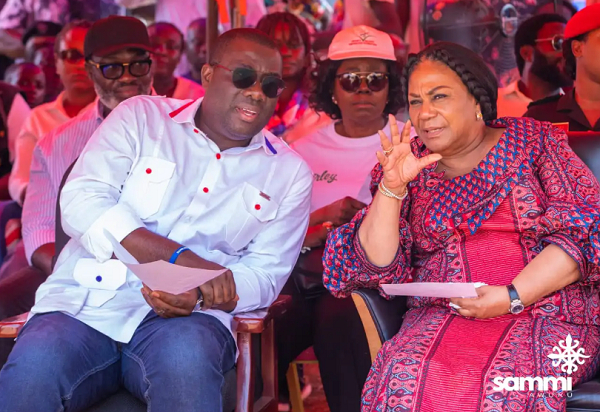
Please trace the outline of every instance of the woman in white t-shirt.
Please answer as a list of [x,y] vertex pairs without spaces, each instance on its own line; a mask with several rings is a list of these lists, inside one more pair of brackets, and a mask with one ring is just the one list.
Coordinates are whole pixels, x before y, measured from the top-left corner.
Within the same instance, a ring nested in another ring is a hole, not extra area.
[[[389,134],[388,115],[397,113],[403,104],[399,71],[391,38],[387,34],[366,26],[358,26],[338,32],[329,47],[328,59],[319,64],[319,80],[309,98],[310,104],[316,111],[333,119],[332,123],[294,142],[291,147],[307,161],[313,172],[314,178],[309,229],[303,246],[313,249],[308,254],[321,253],[318,248],[323,245],[331,228],[348,223],[358,211],[372,200],[368,189],[371,171],[376,160],[376,151],[381,150],[378,130]],[[322,289],[322,293],[307,292],[306,282],[300,279],[299,267],[307,256],[302,255],[296,268],[282,293],[292,296],[293,304],[276,326],[280,370],[278,375],[283,378],[290,362],[304,350],[312,345],[318,358],[323,384],[331,412],[359,412],[362,386],[368,373],[371,362],[366,338],[357,312],[351,299],[335,299]],[[318,287],[322,268],[319,263],[311,272],[315,272]],[[320,262],[320,256],[313,256],[310,260]],[[285,387],[285,379],[279,385]]]

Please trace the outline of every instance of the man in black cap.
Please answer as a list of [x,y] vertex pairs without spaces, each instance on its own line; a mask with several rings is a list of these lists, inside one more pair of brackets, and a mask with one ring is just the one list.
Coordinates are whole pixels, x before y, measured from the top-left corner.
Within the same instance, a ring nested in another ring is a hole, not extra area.
[[[155,411],[188,412],[221,412],[223,407],[221,396],[225,373],[235,366],[236,351],[232,328],[234,314],[267,307],[277,298],[298,257],[308,224],[312,173],[300,156],[263,128],[270,119],[283,88],[282,59],[275,42],[256,29],[234,29],[219,37],[210,63],[202,69],[205,97],[192,102],[157,96],[138,96],[120,104],[91,137],[74,167],[60,195],[62,226],[71,238],[59,256],[53,273],[38,289],[30,320],[24,327],[4,369],[0,373],[0,412],[82,410],[115,392],[121,384]],[[161,271],[156,290],[151,290],[118,259],[134,259],[143,264],[160,260],[171,263],[173,269]],[[180,269],[174,265],[218,271],[213,279],[184,292],[171,289]],[[105,76],[114,76],[120,69],[99,64]],[[138,72],[132,60],[126,69]]]
[[574,80],[574,89],[561,96],[550,97],[530,104],[524,117],[531,117],[537,120],[555,123],[568,123],[570,131],[600,131],[600,3],[588,6],[579,11],[567,24],[565,31],[565,44],[563,48],[567,70]]
[[[87,59],[86,67],[99,98],[96,104],[81,112],[77,116],[53,130],[39,141],[34,150],[29,183],[23,209],[22,230],[26,256],[30,266],[8,274],[0,279],[0,319],[20,314],[29,310],[34,303],[36,289],[51,274],[55,237],[55,215],[59,186],[66,170],[78,157],[89,139],[106,116],[121,102],[135,95],[147,95],[151,93],[150,44],[145,26],[141,21],[130,17],[110,17],[94,23],[86,34],[83,51]],[[9,339],[0,339],[0,367],[4,364],[14,343]]]

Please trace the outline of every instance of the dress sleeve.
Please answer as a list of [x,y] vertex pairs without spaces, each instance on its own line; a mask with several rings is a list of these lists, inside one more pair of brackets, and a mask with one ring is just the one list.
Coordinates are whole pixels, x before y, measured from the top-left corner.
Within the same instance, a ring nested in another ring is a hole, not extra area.
[[[410,194],[403,202],[400,218],[400,242],[398,251],[392,263],[385,267],[378,267],[369,261],[359,239],[358,231],[363,220],[369,210],[369,206],[358,212],[351,222],[338,228],[331,232],[327,240],[323,257],[324,272],[323,277],[324,285],[334,296],[341,297],[349,296],[353,290],[364,288],[377,288],[382,283],[403,283],[410,274],[410,262],[412,239],[407,220],[410,207]],[[383,175],[380,164],[372,170],[371,192],[374,197]],[[381,295],[386,295],[380,290]]]
[[584,283],[600,283],[600,185],[590,170],[568,145],[568,137],[564,132],[553,127],[544,142],[544,150],[537,163],[537,173],[546,197],[547,204],[538,229],[542,244],[555,244],[560,247],[577,262]]

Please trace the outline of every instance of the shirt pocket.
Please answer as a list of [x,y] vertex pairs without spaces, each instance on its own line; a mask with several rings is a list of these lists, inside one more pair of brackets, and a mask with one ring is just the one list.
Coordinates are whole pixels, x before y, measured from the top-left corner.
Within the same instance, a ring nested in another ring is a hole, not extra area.
[[229,245],[237,251],[243,249],[254,239],[267,223],[275,218],[279,208],[279,204],[268,196],[255,187],[245,182],[236,202],[238,206],[226,225],[226,240]]
[[163,201],[166,192],[174,173],[176,164],[172,162],[162,159],[153,157],[141,157],[136,165],[132,170],[130,175],[124,186],[120,201],[127,203],[136,211],[141,219],[146,219],[158,212]]

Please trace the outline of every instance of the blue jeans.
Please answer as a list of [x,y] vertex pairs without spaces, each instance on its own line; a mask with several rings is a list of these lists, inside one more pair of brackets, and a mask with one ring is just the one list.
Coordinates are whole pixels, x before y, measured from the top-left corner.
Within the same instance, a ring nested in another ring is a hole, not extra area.
[[81,322],[65,314],[54,312],[34,316],[22,330],[7,363],[0,373],[0,412],[33,412],[80,411],[108,397],[122,386],[148,405],[148,411],[191,412],[222,412],[221,390],[224,383],[224,374],[235,366],[236,347],[230,332],[214,317],[199,312],[187,317],[163,319],[152,312],[142,321],[129,344],[118,343]]

